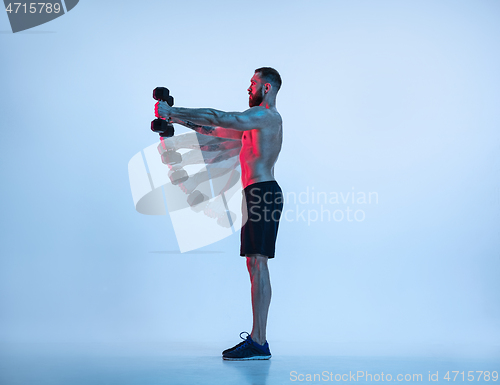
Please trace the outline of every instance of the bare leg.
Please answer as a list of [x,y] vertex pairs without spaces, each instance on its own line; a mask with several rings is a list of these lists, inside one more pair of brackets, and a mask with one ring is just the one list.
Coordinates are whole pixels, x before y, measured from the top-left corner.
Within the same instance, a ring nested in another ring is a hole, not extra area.
[[247,265],[250,276],[251,284],[251,290],[253,317],[253,326],[251,334],[251,339],[262,346],[266,341],[266,330],[268,311],[271,299],[271,289],[269,272],[268,267],[268,257],[259,254],[247,256]]

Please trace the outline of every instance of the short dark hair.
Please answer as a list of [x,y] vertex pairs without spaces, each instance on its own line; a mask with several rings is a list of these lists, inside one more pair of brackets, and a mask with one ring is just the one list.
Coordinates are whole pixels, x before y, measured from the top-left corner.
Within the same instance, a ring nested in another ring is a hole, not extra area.
[[271,83],[272,86],[276,88],[276,92],[280,89],[282,82],[281,77],[277,70],[274,69],[270,67],[262,67],[255,70],[255,73],[259,73],[264,81]]

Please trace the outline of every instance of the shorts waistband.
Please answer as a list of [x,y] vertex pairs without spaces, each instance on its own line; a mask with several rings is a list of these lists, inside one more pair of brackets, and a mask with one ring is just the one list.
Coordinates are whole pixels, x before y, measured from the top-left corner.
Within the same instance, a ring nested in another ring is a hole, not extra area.
[[254,183],[244,188],[244,191],[246,191],[250,189],[251,188],[258,187],[277,186],[279,189],[280,187],[276,180],[272,180],[274,181],[267,181]]

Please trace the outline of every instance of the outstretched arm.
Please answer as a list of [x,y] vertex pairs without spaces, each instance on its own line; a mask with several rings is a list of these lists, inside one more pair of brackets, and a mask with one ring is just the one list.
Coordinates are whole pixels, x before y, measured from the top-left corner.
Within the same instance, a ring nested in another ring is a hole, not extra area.
[[206,135],[230,139],[234,139],[241,140],[242,136],[242,131],[238,131],[236,130],[219,127],[207,126],[197,124],[177,118],[173,117],[170,120],[171,122],[180,124],[185,126],[201,134]]
[[157,117],[164,118],[176,118],[199,125],[213,126],[240,131],[244,131],[262,128],[266,126],[270,117],[267,108],[259,106],[251,108],[243,112],[226,112],[208,108],[193,109],[189,108],[170,107],[166,102],[161,101],[156,103],[155,109]]

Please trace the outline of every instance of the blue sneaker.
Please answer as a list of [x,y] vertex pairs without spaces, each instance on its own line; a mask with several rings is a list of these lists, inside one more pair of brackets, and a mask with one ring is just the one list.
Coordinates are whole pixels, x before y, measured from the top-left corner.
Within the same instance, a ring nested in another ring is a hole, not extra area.
[[[240,336],[244,341],[238,344],[232,348],[225,350],[222,354],[224,360],[233,360],[237,361],[244,360],[266,360],[271,358],[271,355],[267,341],[264,345],[260,345],[253,341],[250,335],[246,332],[242,332]],[[247,334],[246,338],[241,337],[243,333]]]

